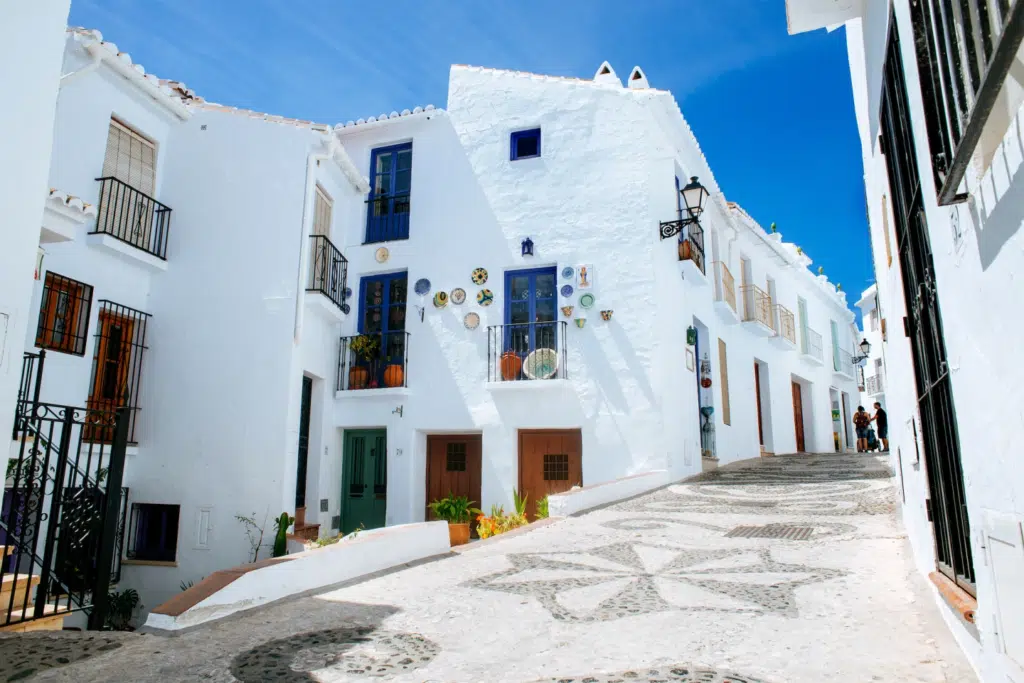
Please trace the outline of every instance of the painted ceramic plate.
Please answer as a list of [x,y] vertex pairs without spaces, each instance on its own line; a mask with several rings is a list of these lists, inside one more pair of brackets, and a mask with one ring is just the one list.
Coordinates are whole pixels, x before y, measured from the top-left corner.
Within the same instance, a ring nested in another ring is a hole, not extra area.
[[567,266],[562,269],[561,273],[563,279],[571,279],[574,275],[575,272],[572,266]]
[[436,308],[444,308],[448,303],[448,296],[447,292],[441,291],[434,294],[433,303]]
[[574,291],[573,287],[568,284],[562,286],[560,292],[563,297],[568,298],[572,296]]
[[344,314],[347,315],[350,313],[350,305],[346,302],[345,302],[341,304],[341,309]]
[[353,294],[352,289],[349,287],[345,287],[343,291],[343,298],[346,299],[351,299]]
[[561,309],[563,316],[567,318],[571,318],[574,310],[574,306],[568,305],[570,306],[562,306]]
[[491,290],[486,288],[480,290],[477,295],[477,301],[479,305],[484,306],[488,306],[492,304],[494,300],[494,296]]
[[548,379],[554,376],[558,369],[558,354],[554,349],[544,348],[533,351],[528,355],[523,363],[523,371],[525,375],[531,379]]
[[383,263],[387,261],[389,257],[389,249],[385,247],[381,247],[376,250],[375,254],[376,262]]
[[461,305],[465,301],[466,297],[466,293],[464,289],[460,288],[456,288],[451,291],[450,295],[450,299],[453,304],[457,305]]
[[595,298],[593,294],[587,293],[580,297],[579,303],[582,308],[588,309],[592,307],[595,302]]
[[464,318],[464,325],[467,329],[472,330],[477,328],[480,322],[480,316],[474,312],[469,312]]
[[415,293],[422,296],[428,293],[431,288],[431,284],[429,280],[425,278],[422,278],[416,281],[414,288]]
[[486,269],[482,268],[477,268],[472,272],[471,277],[472,281],[476,284],[481,285],[487,282],[488,278],[488,273]]

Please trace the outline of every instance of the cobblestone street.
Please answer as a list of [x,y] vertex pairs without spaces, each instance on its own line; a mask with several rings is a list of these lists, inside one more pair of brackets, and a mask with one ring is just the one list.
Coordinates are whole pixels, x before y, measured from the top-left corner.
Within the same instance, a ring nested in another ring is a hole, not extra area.
[[716,683],[855,681],[969,682],[976,679],[943,624],[922,577],[915,570],[896,513],[899,491],[882,459],[869,456],[781,456],[734,466],[578,517],[561,520],[523,534],[484,543],[457,554],[312,597],[288,601],[172,637],[128,634],[80,634],[34,635],[0,639],[0,680],[86,681],[350,681],[373,678],[403,681],[684,681]]

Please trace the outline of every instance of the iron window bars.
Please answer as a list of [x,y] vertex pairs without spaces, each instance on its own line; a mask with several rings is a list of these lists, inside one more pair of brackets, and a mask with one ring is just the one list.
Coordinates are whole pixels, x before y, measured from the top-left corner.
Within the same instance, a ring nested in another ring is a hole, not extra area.
[[488,327],[488,382],[524,381],[568,378],[566,339],[567,321],[558,321],[504,324]]
[[410,333],[403,331],[388,332],[343,337],[340,341],[338,370],[336,391],[371,389],[389,387],[408,387],[408,350]]
[[47,272],[45,278],[35,342],[38,347],[81,356],[84,355],[93,293],[92,286],[52,272]]
[[958,194],[958,190],[1024,36],[1024,0],[912,0],[910,4],[913,28],[934,175],[940,206],[966,200],[966,194]]
[[111,176],[97,179],[101,185],[96,227],[92,234],[107,234],[165,261],[171,214],[170,208],[117,178]]
[[[99,300],[100,308],[92,375],[87,405],[92,410],[111,411],[123,407],[128,409],[129,418],[128,443],[137,444],[136,430],[140,406],[140,385],[144,354],[147,349],[147,327],[150,314],[107,300]],[[113,438],[113,430],[107,427],[98,426],[86,431],[86,439],[107,443]]]
[[310,257],[309,277],[307,282],[306,291],[322,293],[341,309],[345,301],[344,291],[346,287],[348,261],[326,236],[315,234],[310,236]]

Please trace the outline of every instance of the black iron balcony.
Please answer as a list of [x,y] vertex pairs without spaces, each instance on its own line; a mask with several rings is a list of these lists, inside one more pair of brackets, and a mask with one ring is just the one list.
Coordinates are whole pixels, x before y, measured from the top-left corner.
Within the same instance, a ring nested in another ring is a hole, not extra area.
[[501,325],[488,327],[488,382],[507,382],[531,380],[568,379],[566,344],[567,323],[563,321],[552,321]]
[[410,194],[397,194],[377,195],[366,200],[367,208],[367,222],[366,243],[373,243],[409,239]]
[[92,234],[107,234],[165,261],[171,214],[171,208],[118,179],[113,177],[97,178],[101,185],[96,226]]
[[661,235],[679,234],[678,257],[680,261],[691,260],[701,272],[706,274],[705,267],[704,234],[702,227],[697,222],[680,218],[676,220],[661,223]]
[[336,390],[340,391],[404,387],[408,386],[407,366],[408,362],[409,333],[404,331],[367,334],[344,337],[340,340],[338,372]]
[[306,292],[318,292],[323,294],[342,310],[345,299],[344,293],[346,286],[348,261],[325,235],[310,235],[310,254],[309,275],[306,288]]

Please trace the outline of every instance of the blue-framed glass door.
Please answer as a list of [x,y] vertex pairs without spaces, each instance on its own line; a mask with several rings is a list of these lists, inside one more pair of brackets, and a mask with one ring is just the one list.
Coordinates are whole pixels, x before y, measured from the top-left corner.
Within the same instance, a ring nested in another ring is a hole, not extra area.
[[523,358],[536,349],[549,348],[557,351],[558,346],[557,331],[557,293],[556,272],[554,267],[506,272],[505,281],[505,318],[506,330],[504,346],[506,351],[512,350]]
[[383,386],[383,372],[387,366],[397,364],[404,368],[406,348],[406,330],[407,272],[364,277],[360,281],[360,309],[358,323],[359,334],[375,336],[380,343],[375,357],[368,361],[364,359],[357,362],[370,369],[371,386]]
[[366,243],[372,243],[409,238],[409,224],[411,177],[412,143],[403,144],[374,149],[371,155],[371,191],[368,199]]

